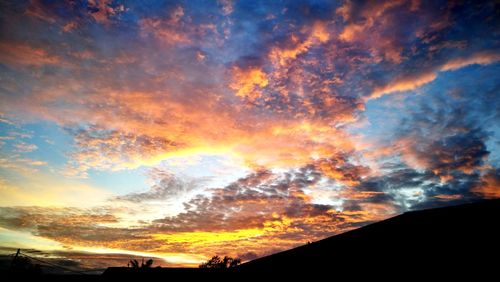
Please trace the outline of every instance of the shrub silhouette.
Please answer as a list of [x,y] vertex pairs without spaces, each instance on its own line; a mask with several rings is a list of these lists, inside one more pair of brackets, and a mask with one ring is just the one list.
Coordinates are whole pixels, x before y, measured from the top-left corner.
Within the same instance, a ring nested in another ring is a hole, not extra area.
[[144,259],[142,259],[141,265],[137,260],[133,259],[135,260],[130,260],[128,266],[132,268],[137,269],[151,268],[153,264],[153,260],[151,259],[150,259],[145,262],[144,263]]
[[206,262],[199,265],[199,268],[212,268],[225,269],[235,267],[241,264],[241,260],[238,258],[234,258],[226,256],[223,257],[225,258],[222,258],[216,255]]

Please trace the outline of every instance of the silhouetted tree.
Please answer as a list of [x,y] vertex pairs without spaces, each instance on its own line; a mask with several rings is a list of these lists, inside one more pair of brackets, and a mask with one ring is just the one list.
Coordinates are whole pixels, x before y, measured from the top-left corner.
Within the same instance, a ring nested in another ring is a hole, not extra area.
[[147,260],[145,264],[142,265],[143,268],[151,268],[153,264],[153,260],[152,259],[148,259],[150,260]]
[[199,265],[199,268],[216,268],[225,269],[235,267],[241,264],[241,260],[238,258],[234,258],[226,256],[223,257],[225,258],[222,258],[216,255],[206,262]]
[[140,265],[138,261],[134,259],[135,260],[130,260],[128,266],[136,269],[145,268],[151,268],[153,264],[153,260],[152,259],[148,259],[145,263],[143,258],[141,264],[140,262]]

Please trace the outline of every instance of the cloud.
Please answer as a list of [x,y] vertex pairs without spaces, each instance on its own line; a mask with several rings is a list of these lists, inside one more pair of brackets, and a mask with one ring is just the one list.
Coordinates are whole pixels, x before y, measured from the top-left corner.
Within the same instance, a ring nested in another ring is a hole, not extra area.
[[22,172],[34,172],[38,171],[38,168],[47,165],[46,161],[29,158],[23,157],[17,154],[7,156],[9,155],[4,155],[0,156],[0,168],[17,171]]
[[187,44],[191,43],[190,35],[185,32],[179,31],[179,26],[178,26],[183,15],[183,11],[181,7],[173,12],[170,19],[166,20],[149,18],[145,18],[139,23],[141,31],[144,36],[152,35],[156,38],[169,45]]
[[[81,209],[73,208],[57,208],[35,207],[2,207],[0,210],[0,225],[5,228],[22,231],[29,231],[43,237],[53,238],[57,237],[64,241],[65,234],[79,235],[67,229],[70,227],[76,227],[81,231],[100,224],[112,223],[117,222],[117,218],[109,213],[95,209],[86,211]],[[93,240],[91,236],[96,234],[80,234],[89,240]],[[66,228],[65,232],[62,231]]]
[[14,123],[8,119],[6,119],[2,117],[0,117],[0,122],[3,123],[10,125],[14,125]]
[[[43,274],[74,274],[75,271],[82,271],[91,275],[100,275],[109,267],[123,267],[128,265],[131,259],[135,259],[139,261],[143,260],[154,259],[153,267],[161,266],[164,267],[181,267],[186,265],[180,262],[180,261],[189,262],[197,256],[184,256],[178,255],[179,261],[171,261],[158,256],[152,256],[148,254],[140,253],[128,252],[124,250],[122,252],[104,253],[89,249],[73,249],[51,250],[43,250],[22,248],[22,252],[28,255],[56,265],[65,267],[73,271],[66,271],[59,268],[47,267],[43,268]],[[7,255],[0,255],[0,268],[4,269],[10,266],[12,257]],[[0,252],[12,254],[16,252],[18,248],[4,247],[0,247]],[[190,266],[196,266],[194,263]]]
[[486,65],[494,63],[500,60],[500,54],[495,51],[482,51],[463,58],[452,59],[440,65],[429,71],[419,72],[397,78],[389,83],[374,90],[369,97],[369,99],[375,99],[387,94],[414,90],[435,80],[439,73],[439,72],[456,70],[471,65]]
[[144,159],[163,152],[169,151],[177,146],[174,142],[161,138],[144,135],[124,134],[117,131],[112,131],[96,128],[87,128],[89,129],[72,130],[78,150],[72,154],[72,161],[67,167],[65,172],[67,175],[80,176],[85,176],[86,171],[90,168],[98,169],[102,170],[107,169],[120,169],[127,166],[134,167]]
[[401,129],[399,137],[396,142],[396,146],[400,150],[402,158],[406,163],[418,169],[425,169],[431,171],[445,181],[453,177],[454,172],[461,172],[467,174],[471,174],[480,170],[489,153],[485,143],[489,136],[464,110],[462,103],[453,104],[442,100],[433,100],[434,108],[427,106],[421,106],[420,111],[416,110],[412,119],[405,121]]
[[445,64],[439,69],[442,71],[448,71],[455,70],[471,65],[486,65],[490,64],[495,63],[500,60],[500,53],[496,51],[483,51],[481,52],[475,53],[467,57],[463,58],[452,59]]
[[52,55],[46,50],[42,48],[33,47],[22,43],[18,43],[14,44],[10,43],[0,42],[0,62],[3,64],[10,65],[14,67],[23,66],[32,66],[55,65],[61,63],[61,59],[56,55]]
[[[38,0],[30,0],[26,7],[25,15],[32,19],[50,24],[52,25],[61,23],[65,21],[69,14],[77,15],[80,19],[91,20],[99,24],[107,26],[122,13],[126,12],[127,8],[123,4],[117,3],[107,0],[88,0],[78,4],[69,2],[56,2],[50,3]],[[75,22],[66,22],[65,27],[61,30],[68,32],[74,29]]]
[[338,182],[348,186],[354,186],[360,183],[362,177],[368,174],[369,168],[364,166],[358,165],[354,165],[350,163],[348,159],[347,154],[339,154],[339,155],[329,158],[322,159],[318,160],[314,164],[317,170],[321,172],[326,176],[337,181]]
[[233,74],[233,81],[230,85],[230,88],[236,91],[236,96],[243,98],[247,98],[251,101],[261,97],[262,93],[259,89],[268,86],[269,81],[266,77],[266,75],[261,69],[257,68],[251,68],[247,70],[242,70],[236,67],[232,70]]
[[417,74],[412,77],[410,76],[397,79],[381,88],[377,89],[371,93],[369,99],[374,99],[379,98],[384,95],[396,92],[401,92],[413,90],[418,88],[426,84],[431,82],[436,79],[438,73],[432,72],[428,73]]
[[88,0],[87,3],[87,9],[91,17],[97,22],[103,24],[109,24],[110,18],[114,17],[120,13],[125,11],[125,7],[121,4],[117,4],[113,5],[112,1],[106,0]]
[[[273,48],[269,54],[269,57],[272,62],[282,67],[289,65],[290,61],[297,59],[297,57],[304,53],[308,52],[310,48],[317,44],[326,43],[329,39],[329,34],[326,29],[325,24],[320,22],[315,22],[310,29],[297,35],[292,34],[291,40],[282,48],[277,47]],[[302,41],[301,37],[306,37]]]
[[354,20],[355,22],[357,18],[363,19],[363,23],[353,23],[346,25],[344,29],[341,33],[339,37],[343,40],[348,41],[353,41],[359,34],[372,27],[377,18],[384,20],[382,16],[385,12],[385,11],[398,6],[404,3],[404,1],[382,1],[379,3],[369,3],[364,7],[355,7],[352,1],[346,1],[343,5],[337,9],[336,13],[341,15],[344,21],[349,21]]
[[200,196],[196,197],[185,204],[186,212],[173,217],[155,221],[161,229],[166,230],[188,231],[201,230],[212,231],[229,229],[230,230],[262,227],[263,222],[274,213],[286,212],[287,206],[296,205],[297,209],[294,213],[301,214],[300,208],[304,208],[303,213],[315,208],[304,202],[304,195],[301,188],[307,185],[313,185],[319,178],[313,176],[311,180],[307,179],[306,172],[295,175],[296,179],[292,181],[288,175],[276,175],[268,171],[258,171],[228,185],[224,188],[214,189],[211,197]]
[[[176,248],[186,249],[194,248],[216,251],[216,248],[227,248],[233,252],[252,251],[262,255],[269,242],[273,242],[275,249],[283,249],[294,245],[294,242],[304,242],[308,240],[316,240],[326,235],[343,231],[372,221],[397,211],[390,202],[380,202],[378,208],[368,202],[359,202],[359,207],[355,209],[339,211],[333,206],[312,203],[312,199],[305,191],[314,187],[323,179],[321,173],[314,170],[312,166],[306,166],[297,171],[280,174],[265,170],[260,170],[241,178],[225,187],[218,189],[214,189],[209,197],[200,195],[185,203],[186,211],[175,216],[155,220],[154,224],[161,234],[169,234],[158,237],[177,244]],[[251,242],[267,245],[261,248]],[[228,237],[228,241],[221,238]]]
[[[256,171],[231,183],[224,187],[211,189],[210,193],[198,194],[184,204],[185,211],[175,215],[140,223],[133,227],[122,223],[125,219],[117,216],[122,208],[115,204],[125,201],[147,202],[164,198],[163,190],[157,185],[153,185],[150,192],[131,194],[113,199],[114,206],[104,206],[89,208],[15,207],[0,208],[0,226],[7,229],[28,232],[37,236],[50,239],[68,246],[125,249],[138,252],[177,253],[189,253],[194,252],[208,257],[216,253],[224,252],[228,254],[254,253],[253,257],[269,253],[270,249],[277,251],[353,228],[384,217],[397,211],[390,202],[369,203],[366,198],[358,202],[356,208],[350,207],[340,211],[336,206],[312,203],[312,197],[305,193],[320,183],[323,178],[321,173],[315,170],[313,166],[307,166],[298,170],[280,173],[263,170]],[[179,187],[171,178],[163,173],[153,172],[162,179],[159,183],[173,190]]]
[[[422,31],[419,26],[409,25],[410,31],[400,30],[401,22],[409,12],[435,23],[442,18],[431,10],[433,6],[419,5],[417,14],[415,5],[403,1],[374,4],[347,3],[341,8],[331,5],[293,5],[271,17],[259,15],[259,8],[251,6],[245,17],[231,25],[219,18],[194,17],[198,10],[189,5],[174,4],[158,7],[163,13],[127,6],[123,12],[131,18],[112,13],[118,6],[103,1],[88,4],[115,21],[113,25],[93,26],[98,31],[92,31],[79,11],[72,17],[52,13],[61,29],[72,19],[78,29],[87,32],[54,34],[43,22],[40,27],[54,44],[49,45],[42,55],[32,59],[29,55],[9,56],[15,58],[10,64],[49,66],[54,69],[40,69],[36,75],[22,71],[21,78],[36,87],[27,87],[15,80],[20,75],[13,70],[4,74],[10,82],[6,93],[23,93],[19,95],[5,95],[2,111],[14,116],[21,112],[24,120],[32,121],[41,118],[57,123],[61,127],[80,128],[69,134],[76,142],[65,171],[67,175],[86,176],[88,169],[117,170],[151,164],[173,156],[195,154],[202,152],[230,154],[252,167],[258,166],[281,167],[308,164],[313,157],[326,158],[339,151],[349,151],[353,147],[351,139],[342,126],[355,122],[361,117],[365,109],[363,96],[376,97],[390,92],[414,89],[436,78],[438,69],[432,67],[454,61],[440,58],[431,59],[417,56],[407,64],[424,63],[423,71],[400,75],[397,67],[380,75],[380,69],[387,69],[386,63],[375,58],[381,50],[390,50],[376,40],[392,36],[384,30],[395,27],[397,40],[382,40],[408,56],[414,38],[442,31],[445,27]],[[33,54],[43,38],[34,37],[23,42],[23,48],[6,48],[13,50],[28,50],[22,54]],[[368,25],[350,40],[344,40],[338,35],[350,25]],[[239,40],[246,29],[255,31],[253,40]],[[484,59],[467,59],[486,64],[485,51],[476,51]],[[204,8],[220,12],[220,5],[215,4]],[[234,5],[232,15],[240,16],[239,5]],[[379,37],[369,40],[361,38],[364,33]],[[234,37],[224,37],[224,29],[230,29]],[[43,11],[52,11],[41,3],[37,3]],[[2,46],[11,46],[11,42],[3,39]],[[248,44],[253,48],[241,48],[239,44]],[[92,32],[96,32],[95,40],[90,40]],[[467,48],[482,49],[469,44]],[[231,57],[223,52],[233,52]],[[380,67],[373,67],[379,61]]]
[[167,171],[161,170],[157,168],[153,168],[148,172],[149,177],[155,184],[151,186],[148,191],[140,193],[133,193],[115,197],[113,200],[124,201],[128,201],[136,203],[173,199],[178,196],[191,192],[199,188],[206,182],[206,179],[186,179],[186,176],[177,176]]
[[478,194],[485,198],[489,199],[494,198],[500,198],[500,172],[497,168],[492,170],[488,171],[481,177],[481,182],[476,185],[472,190],[473,192]]
[[[494,183],[491,177],[491,166],[496,167],[497,163],[489,158],[496,147],[490,145],[490,140],[495,132],[491,130],[497,121],[495,113],[498,106],[496,102],[488,98],[497,89],[496,82],[481,89],[470,89],[466,92],[460,93],[435,89],[424,95],[409,98],[404,103],[404,111],[397,116],[392,133],[383,137],[381,142],[381,148],[373,150],[384,152],[378,158],[380,167],[374,173],[363,179],[355,189],[388,193],[393,200],[404,207],[414,209],[435,207],[472,201],[486,196],[491,191],[490,197],[494,197],[494,190],[489,183]],[[462,85],[470,83],[468,78],[461,82],[448,82],[458,88]],[[491,117],[484,120],[482,116]],[[387,167],[385,163],[393,163]],[[437,83],[443,83],[442,79]]]
[[25,153],[32,152],[38,149],[38,147],[34,144],[30,144],[23,142],[19,142],[14,144],[15,151],[21,153]]
[[339,35],[339,39],[344,42],[355,43],[365,46],[372,55],[375,61],[385,60],[394,64],[400,64],[404,59],[405,40],[410,38],[415,35],[403,29],[412,25],[405,22],[410,18],[424,22],[428,22],[429,18],[422,17],[424,14],[414,12],[410,1],[382,1],[376,2],[352,1],[347,1],[335,11],[343,20],[344,26]]
[[222,8],[222,14],[226,16],[230,15],[234,10],[234,6],[232,0],[219,0],[218,2],[221,4]]

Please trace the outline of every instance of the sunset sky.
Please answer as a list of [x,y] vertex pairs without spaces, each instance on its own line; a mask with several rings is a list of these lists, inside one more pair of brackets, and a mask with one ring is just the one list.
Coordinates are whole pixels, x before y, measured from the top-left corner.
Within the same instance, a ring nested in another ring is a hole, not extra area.
[[213,255],[232,255],[248,260],[324,238],[410,210],[421,209],[500,197],[500,6],[497,1],[234,1],[119,1],[103,0],[73,1],[11,0],[0,2],[0,253],[6,254],[19,247],[53,258],[70,259],[82,264],[82,258],[120,264],[113,259],[143,256],[164,259],[163,265],[195,266]]

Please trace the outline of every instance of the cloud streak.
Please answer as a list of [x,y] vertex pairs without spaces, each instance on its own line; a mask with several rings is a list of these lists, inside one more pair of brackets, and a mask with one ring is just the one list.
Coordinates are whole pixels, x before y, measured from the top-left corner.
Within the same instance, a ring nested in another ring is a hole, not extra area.
[[374,99],[379,98],[384,95],[394,93],[414,90],[435,80],[440,72],[447,71],[453,71],[471,65],[487,65],[498,62],[500,59],[500,54],[496,51],[482,51],[463,58],[458,58],[452,59],[439,66],[435,67],[435,69],[427,72],[417,73],[410,75],[397,78],[381,88],[376,88],[371,94],[369,98]]

